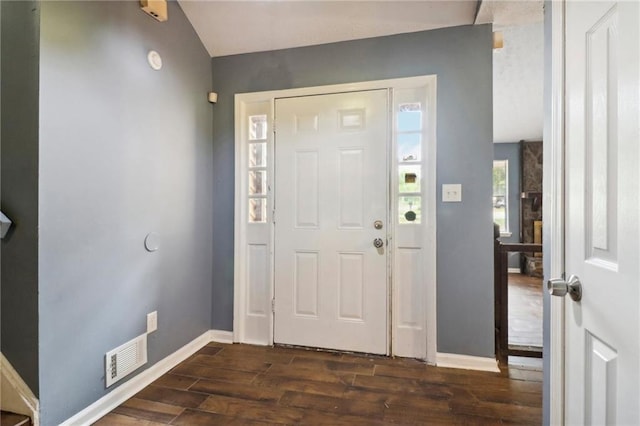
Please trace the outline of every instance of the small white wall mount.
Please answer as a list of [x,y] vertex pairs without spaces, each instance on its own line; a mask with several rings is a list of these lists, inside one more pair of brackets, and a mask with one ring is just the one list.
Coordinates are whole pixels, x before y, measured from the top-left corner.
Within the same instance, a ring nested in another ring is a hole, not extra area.
[[144,243],[146,250],[150,252],[154,252],[158,250],[160,246],[160,236],[155,232],[150,232],[145,238]]
[[148,52],[147,58],[148,62],[152,69],[159,71],[162,67],[162,59],[160,55],[157,51],[153,50],[152,50]]
[[217,103],[218,98],[218,94],[215,92],[209,92],[208,95],[208,101],[213,104]]
[[461,184],[442,184],[442,202],[462,202],[462,188]]
[[0,213],[0,239],[3,239],[6,235],[12,224],[12,221],[6,216],[1,212]]

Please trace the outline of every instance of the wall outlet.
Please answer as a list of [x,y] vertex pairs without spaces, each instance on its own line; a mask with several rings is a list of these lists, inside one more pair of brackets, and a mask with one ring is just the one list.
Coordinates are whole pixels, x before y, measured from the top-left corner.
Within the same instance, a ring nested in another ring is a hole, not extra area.
[[151,333],[157,330],[157,311],[154,311],[148,314],[147,315],[147,334]]
[[442,184],[442,202],[462,202],[462,188],[461,184]]

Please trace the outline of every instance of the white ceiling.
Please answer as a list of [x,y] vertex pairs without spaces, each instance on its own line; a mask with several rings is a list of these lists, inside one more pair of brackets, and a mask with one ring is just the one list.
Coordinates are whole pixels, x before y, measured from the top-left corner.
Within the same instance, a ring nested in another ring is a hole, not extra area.
[[543,22],[532,24],[502,28],[504,39],[504,48],[493,50],[493,98],[494,142],[516,142],[520,140],[535,141],[542,141],[543,123]]
[[544,4],[543,0],[483,0],[480,5],[475,22],[475,24],[480,24],[493,23],[495,29],[499,29],[502,27],[509,27],[537,23],[543,21],[543,12]]
[[322,0],[290,1],[214,1],[177,0],[212,57],[289,48],[419,31],[438,28],[472,24],[475,18],[477,4],[476,0],[420,1],[326,1]]
[[515,142],[521,140],[541,140],[543,121],[542,93],[543,81],[543,0],[484,0],[480,3],[474,0],[424,0],[404,1],[382,0],[366,1],[290,0],[249,1],[239,0],[177,0],[209,53],[212,57],[273,50],[411,32],[462,25],[490,23],[504,34],[504,48],[494,51],[494,142]]

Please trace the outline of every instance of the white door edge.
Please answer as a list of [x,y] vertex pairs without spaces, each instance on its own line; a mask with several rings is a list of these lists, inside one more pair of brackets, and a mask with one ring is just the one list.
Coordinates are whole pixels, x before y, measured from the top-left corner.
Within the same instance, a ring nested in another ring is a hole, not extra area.
[[[544,229],[542,234],[546,237],[543,242],[544,255],[549,259],[546,266],[546,278],[561,277],[564,272],[564,139],[565,132],[564,125],[564,1],[550,2],[552,15],[551,30],[551,51],[548,57],[551,61],[551,79],[550,98],[545,101],[550,102],[551,113],[545,125],[545,144],[543,156],[544,198],[543,205]],[[548,404],[550,412],[549,423],[555,425],[564,425],[564,408],[565,404],[564,389],[564,344],[565,340],[564,329],[564,299],[552,297],[550,301],[550,330],[548,354],[549,358],[549,382]]]
[[[247,171],[246,150],[244,146],[242,118],[250,105],[262,103],[264,108],[268,109],[268,116],[273,118],[275,98],[307,96],[323,94],[385,89],[408,89],[426,86],[435,107],[436,83],[436,75],[423,76],[301,88],[238,94],[235,95],[235,174],[234,249],[234,306],[233,333],[235,342],[251,342],[273,345],[273,315],[268,315],[263,332],[258,338],[247,335],[252,328],[247,326],[248,316],[246,310],[248,283],[247,223]],[[437,336],[436,311],[436,190],[435,183],[432,193],[425,199],[427,223],[432,223],[426,236],[424,249],[430,260],[425,277],[425,301],[426,361],[435,365]],[[435,146],[436,126],[433,124],[429,137],[432,147],[431,164],[426,164],[426,181],[436,182]],[[273,243],[274,233],[273,219],[268,211],[269,234],[268,251],[270,257],[269,264],[273,266]],[[270,300],[274,293],[273,270],[269,267]],[[432,117],[431,123],[435,123],[436,108],[430,108],[429,113]],[[267,170],[273,177],[273,164]],[[268,153],[273,157],[273,143]],[[393,332],[389,340],[394,339]],[[273,134],[270,129],[271,139]]]

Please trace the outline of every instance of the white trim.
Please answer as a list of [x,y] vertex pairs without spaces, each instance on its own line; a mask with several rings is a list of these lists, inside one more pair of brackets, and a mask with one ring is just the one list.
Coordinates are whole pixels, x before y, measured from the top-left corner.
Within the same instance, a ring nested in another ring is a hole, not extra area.
[[210,330],[210,341],[219,343],[232,344],[234,343],[234,332],[230,331],[218,330]]
[[209,330],[184,346],[113,390],[67,420],[60,425],[63,426],[68,426],[92,424],[107,414],[156,380],[210,342],[216,330]]
[[8,384],[12,393],[8,396],[4,394],[2,396],[2,409],[19,414],[30,416],[34,426],[39,426],[39,402],[31,390],[16,371],[11,364],[1,352],[0,354],[0,383],[7,393],[7,388],[4,384]]
[[[274,173],[273,160],[273,98],[263,98],[261,94],[255,96],[249,95],[236,95],[235,100],[235,190],[234,257],[235,261],[234,272],[234,313],[233,326],[235,342],[269,345],[273,342],[273,317],[269,306],[273,296],[273,252],[272,248],[273,236],[273,211],[272,182]],[[266,222],[248,224],[249,215],[248,196],[249,117],[253,115],[265,115],[267,119],[267,159],[266,176],[267,192],[266,201],[267,205]],[[252,265],[248,248],[250,244],[265,246],[268,254],[266,279],[269,292],[268,299],[263,301],[264,312],[249,314],[247,307],[249,292],[248,288]]]
[[522,272],[520,268],[508,268],[508,273],[520,273]]
[[246,256],[244,249],[246,242],[246,235],[247,225],[243,222],[246,215],[242,208],[245,204],[244,200],[239,194],[244,194],[245,190],[242,186],[241,176],[242,164],[242,151],[239,147],[241,136],[241,126],[242,120],[238,118],[242,116],[241,102],[236,94],[235,100],[234,111],[235,122],[234,127],[235,138],[234,143],[235,168],[234,191],[234,286],[234,295],[233,340],[237,342],[241,342],[244,334],[244,311],[240,302],[244,297],[245,280],[244,273],[244,267],[238,264],[241,260],[246,261]]
[[[543,235],[549,237],[543,243],[543,250],[550,263],[546,277],[561,277],[564,272],[564,101],[564,94],[564,1],[550,2],[552,10],[551,47],[551,115],[545,134],[548,140],[545,144],[543,173],[544,181],[543,189],[544,199],[543,204],[544,228]],[[564,343],[565,339],[564,320],[565,311],[563,298],[552,298],[550,302],[549,374],[550,386],[549,396],[550,424],[559,425],[564,424],[564,406],[565,402],[564,387]]]
[[443,353],[437,353],[436,362],[437,367],[455,368],[462,369],[496,372],[500,372],[498,365],[497,360],[493,358],[464,355]]
[[[234,245],[234,316],[233,325],[235,342],[247,343],[245,310],[243,304],[246,299],[247,284],[247,253],[245,248],[247,244],[247,189],[244,166],[243,135],[242,119],[247,105],[259,102],[271,102],[270,116],[273,117],[273,106],[276,98],[287,97],[295,97],[370,90],[412,88],[428,85],[435,95],[435,75],[413,77],[311,87],[235,94],[235,182]],[[437,346],[435,256],[436,232],[435,227],[425,238],[430,244],[424,247],[425,252],[433,256],[433,267],[429,268],[432,276],[427,276],[425,293],[427,303],[425,315],[426,342],[426,360],[431,363],[435,363]],[[273,221],[269,214],[273,203],[269,194],[268,220],[271,225],[269,248],[272,262],[273,256]],[[265,341],[273,344],[273,315],[270,319],[269,336],[264,336]],[[274,293],[273,271],[270,271],[270,299]],[[434,199],[426,205],[435,208],[436,204]],[[273,164],[268,164],[269,170],[273,176]],[[435,222],[435,212],[432,216]],[[273,152],[271,147],[269,153]]]
[[512,232],[511,232],[505,231],[507,232],[500,232],[500,238],[506,237],[510,237],[512,236]]

